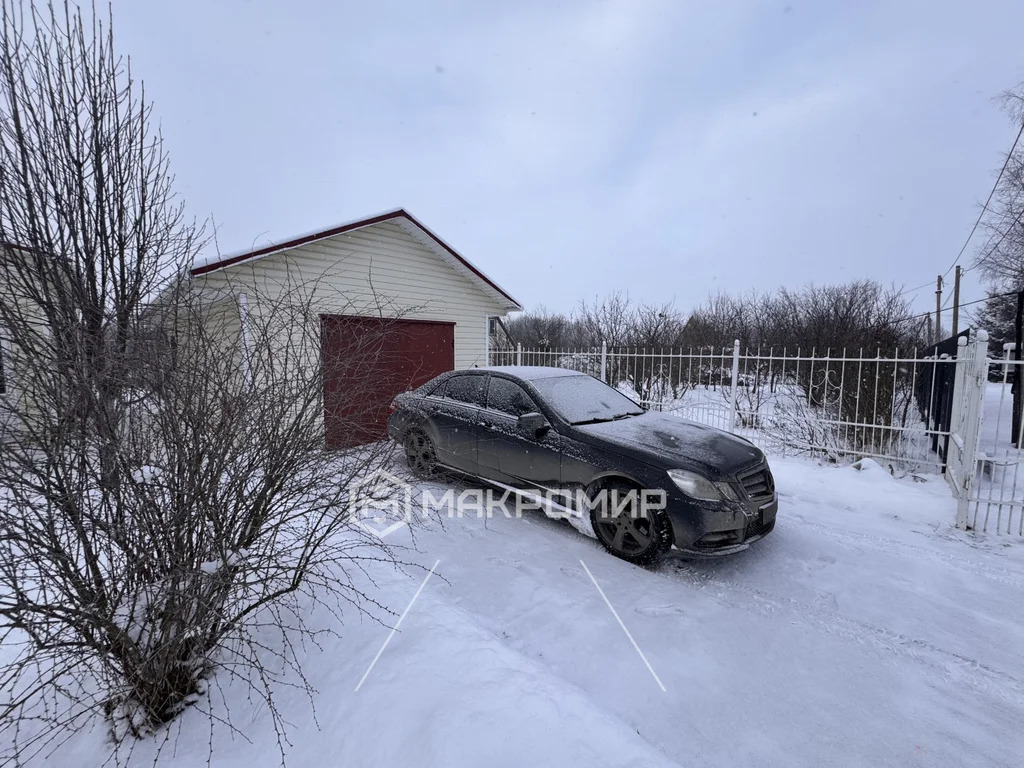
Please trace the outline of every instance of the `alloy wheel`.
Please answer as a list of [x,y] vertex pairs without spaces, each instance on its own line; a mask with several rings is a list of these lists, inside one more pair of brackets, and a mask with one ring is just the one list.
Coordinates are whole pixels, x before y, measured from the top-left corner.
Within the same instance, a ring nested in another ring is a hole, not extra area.
[[595,531],[603,543],[616,554],[631,556],[640,555],[650,548],[656,534],[654,524],[650,517],[640,512],[635,501],[619,506],[606,500],[593,519]]
[[436,473],[436,454],[433,443],[429,436],[419,430],[408,432],[404,441],[404,450],[408,464],[415,474],[421,477],[429,477]]

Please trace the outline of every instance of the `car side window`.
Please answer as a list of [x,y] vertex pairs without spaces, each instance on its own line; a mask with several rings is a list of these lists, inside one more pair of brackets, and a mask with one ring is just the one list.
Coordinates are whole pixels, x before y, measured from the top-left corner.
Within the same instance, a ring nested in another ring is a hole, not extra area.
[[417,390],[417,394],[424,396],[443,396],[445,381],[439,381],[434,380],[426,383]]
[[486,377],[479,375],[464,375],[451,378],[446,383],[443,396],[467,404],[483,407],[486,403]]
[[487,401],[488,407],[517,417],[529,413],[539,412],[538,408],[531,397],[516,383],[506,379],[492,376],[489,385]]

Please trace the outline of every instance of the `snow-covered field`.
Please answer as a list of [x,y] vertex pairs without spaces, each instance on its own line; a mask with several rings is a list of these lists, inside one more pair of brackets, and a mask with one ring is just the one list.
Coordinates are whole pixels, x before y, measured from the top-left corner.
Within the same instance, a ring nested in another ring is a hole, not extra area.
[[[650,571],[614,559],[569,525],[540,516],[446,519],[390,534],[418,548],[411,556],[436,573],[424,583],[425,572],[373,571],[382,601],[400,615],[421,586],[422,590],[360,688],[355,690],[389,634],[388,627],[350,615],[340,637],[306,651],[305,671],[318,690],[314,710],[303,693],[282,688],[277,701],[290,723],[289,765],[598,766],[1003,766],[1020,765],[1024,751],[1024,544],[1018,537],[975,537],[954,530],[955,505],[942,477],[896,480],[882,470],[818,466],[807,460],[773,460],[781,501],[778,527],[770,537],[727,559],[691,560],[676,556]],[[241,685],[212,693],[214,710],[229,717],[244,738],[190,710],[171,729],[157,765],[203,766],[213,748],[213,766],[268,768],[281,760],[267,711],[247,700]],[[37,757],[36,765],[97,766],[109,752],[102,725],[77,734],[57,752]],[[649,671],[587,573],[588,568],[659,678]],[[136,744],[131,764],[151,765],[158,740]]]

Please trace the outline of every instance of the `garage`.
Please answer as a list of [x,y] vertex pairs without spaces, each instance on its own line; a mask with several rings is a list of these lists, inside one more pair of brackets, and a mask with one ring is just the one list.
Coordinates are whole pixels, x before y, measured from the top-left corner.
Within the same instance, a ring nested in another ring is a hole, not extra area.
[[[190,275],[194,289],[209,303],[207,323],[243,361],[248,360],[250,331],[273,312],[283,316],[282,305],[294,303],[292,338],[312,340],[302,353],[310,385],[323,393],[323,440],[327,448],[339,449],[383,438],[388,406],[395,394],[414,388],[442,372],[488,365],[493,320],[523,309],[509,293],[445,241],[402,208],[297,236],[283,241],[194,264]],[[246,387],[246,376],[238,384]]]
[[346,448],[385,437],[388,406],[395,395],[421,385],[434,377],[455,367],[454,344],[455,323],[449,322],[326,315],[321,317],[321,332],[324,378],[324,419],[326,446],[330,449]]

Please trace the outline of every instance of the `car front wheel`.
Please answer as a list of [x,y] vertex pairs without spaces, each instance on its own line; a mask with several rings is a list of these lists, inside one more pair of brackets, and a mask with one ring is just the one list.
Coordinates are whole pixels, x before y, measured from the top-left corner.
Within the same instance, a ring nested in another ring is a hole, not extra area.
[[636,564],[646,565],[656,561],[672,547],[671,524],[665,511],[660,509],[647,509],[641,502],[642,497],[639,489],[625,482],[614,482],[591,491],[591,522],[597,538],[607,550],[618,557]]

